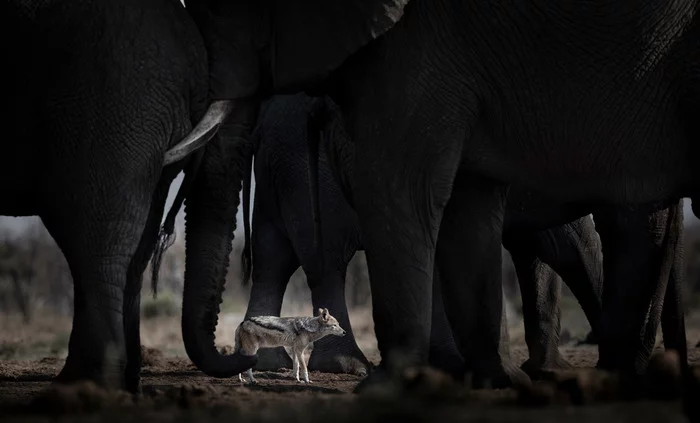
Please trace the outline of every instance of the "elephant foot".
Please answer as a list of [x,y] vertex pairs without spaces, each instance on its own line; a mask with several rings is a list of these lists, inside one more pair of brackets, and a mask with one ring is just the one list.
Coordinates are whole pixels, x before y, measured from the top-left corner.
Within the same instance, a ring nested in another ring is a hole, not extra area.
[[127,376],[126,380],[125,387],[127,391],[135,396],[139,397],[143,394],[140,376],[132,377]]
[[616,372],[632,379],[643,375],[647,372],[651,357],[651,348],[645,349],[640,348],[628,349],[619,348],[615,349],[599,345],[599,359],[596,368],[611,372]]
[[556,353],[548,355],[548,357],[543,360],[534,360],[530,357],[526,362],[522,364],[521,369],[532,379],[540,379],[543,372],[545,372],[572,369],[574,366],[561,356],[558,351]]
[[381,365],[372,369],[368,376],[363,379],[355,388],[352,392],[359,394],[365,394],[373,397],[379,394],[391,392],[395,389],[394,385],[394,381],[389,372],[384,366]]
[[353,340],[352,345],[332,346],[325,347],[321,345],[315,345],[313,350],[310,356],[308,366],[309,370],[314,370],[329,373],[341,373],[352,374],[360,376],[367,376],[372,366],[368,360]]
[[[91,366],[84,362],[83,365],[77,363],[69,357],[66,362],[62,370],[52,380],[53,384],[62,385],[70,385],[79,384],[85,382],[93,382],[98,386],[107,389],[128,390],[124,375],[124,370],[122,366],[110,366],[106,368],[99,368],[102,366]],[[140,390],[140,380],[137,387],[132,385],[131,388],[135,390]]]
[[139,397],[142,395],[141,376],[141,360],[139,356],[139,360],[128,361],[128,363],[136,362],[139,365],[132,364],[127,364],[125,372],[125,387],[127,391],[135,396]]
[[292,361],[291,359],[283,347],[278,347],[274,348],[269,348],[261,349],[257,352],[258,358],[257,363],[253,368],[254,370],[263,371],[275,371],[283,368],[290,369],[292,368]]
[[455,379],[460,381],[463,380],[466,368],[465,367],[465,362],[463,358],[455,348],[431,348],[429,358],[429,364],[433,367],[452,376]]
[[509,360],[504,360],[493,363],[488,363],[484,365],[475,364],[474,369],[471,373],[471,387],[475,389],[502,389],[512,387],[530,387],[532,384],[530,377],[519,367]]

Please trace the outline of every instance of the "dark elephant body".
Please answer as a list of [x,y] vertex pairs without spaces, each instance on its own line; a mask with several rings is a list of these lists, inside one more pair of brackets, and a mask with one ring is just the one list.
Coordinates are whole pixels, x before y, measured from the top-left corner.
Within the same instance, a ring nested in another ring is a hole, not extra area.
[[[303,95],[275,97],[263,106],[253,148],[256,186],[252,223],[251,244],[246,240],[245,256],[252,248],[253,286],[246,316],[279,315],[286,286],[293,272],[301,265],[307,276],[314,308],[328,307],[350,334],[342,339],[328,339],[316,343],[309,364],[311,369],[336,372],[365,373],[368,362],[353,339],[346,307],[344,286],[347,267],[355,252],[363,249],[356,215],[344,197],[351,197],[352,188],[343,185],[351,174],[352,145],[340,131],[327,131],[335,136],[322,144],[319,159],[319,194],[324,260],[320,260],[314,245],[312,212],[309,191],[307,139],[307,120],[315,100]],[[533,371],[567,365],[558,353],[560,281],[552,278],[548,264],[561,272],[583,306],[592,326],[596,328],[599,317],[602,282],[602,261],[599,241],[590,217],[581,214],[581,207],[549,205],[544,198],[528,192],[513,191],[505,223],[504,245],[513,255],[524,297],[528,338],[532,360],[527,364]],[[431,342],[431,363],[440,368],[454,372],[464,366],[456,351],[438,294],[434,299],[434,312]],[[274,369],[290,364],[284,350],[262,354],[257,366],[262,369]],[[248,204],[244,204],[244,220],[249,218]],[[330,121],[325,124],[331,127],[336,122]]]
[[[461,349],[466,352],[475,339],[490,339],[488,356],[496,355],[500,310],[480,307],[500,299],[500,243],[509,185],[517,185],[562,203],[585,204],[594,212],[604,254],[637,259],[606,262],[599,366],[637,375],[646,370],[674,255],[678,252],[681,227],[679,197],[695,195],[698,184],[691,158],[697,153],[696,130],[688,116],[697,110],[695,83],[700,19],[694,15],[691,2],[680,2],[670,18],[661,18],[646,4],[632,8],[638,19],[652,14],[669,26],[629,27],[619,23],[620,37],[611,42],[591,39],[585,29],[590,10],[560,6],[541,10],[527,2],[504,9],[485,4],[431,3],[410,3],[402,20],[378,42],[355,54],[338,73],[332,96],[340,106],[350,135],[356,143],[354,198],[370,268],[374,305],[385,302],[393,305],[375,311],[375,317],[395,322],[377,329],[377,336],[389,345],[422,345],[406,349],[424,354],[410,357],[424,359],[426,331],[416,332],[425,316],[405,313],[404,300],[425,311],[426,285],[437,266],[445,289],[446,311]],[[663,47],[638,42],[640,33],[659,30],[675,41]],[[452,36],[446,40],[434,30],[443,6],[452,11],[454,19],[445,18]],[[511,28],[527,28],[530,33],[526,55],[512,54],[512,47],[523,43],[520,33]],[[640,76],[634,71],[650,54],[665,57]],[[435,262],[415,267],[415,256],[431,257],[434,250]],[[481,35],[509,33],[493,44]],[[625,14],[622,7],[609,10],[611,21]],[[396,287],[406,288],[412,281],[416,283],[403,298]],[[576,78],[552,63],[566,63]],[[575,25],[557,26],[562,15]],[[624,57],[609,53],[619,48],[626,51]],[[586,46],[587,54],[570,46]],[[601,111],[615,109],[615,117]],[[418,52],[402,47],[410,43]],[[514,68],[525,70],[513,75]]]
[[186,3],[207,41],[214,98],[241,100],[307,89],[330,95],[341,109],[347,130],[355,143],[353,200],[368,260],[376,333],[384,367],[392,369],[392,359],[408,365],[427,361],[430,337],[431,282],[437,270],[445,292],[445,309],[461,351],[468,355],[470,342],[477,338],[487,356],[498,354],[502,310],[490,307],[501,302],[501,243],[508,186],[519,185],[560,203],[587,204],[596,209],[596,222],[604,254],[643,253],[632,268],[625,261],[604,263],[605,282],[600,342],[600,366],[635,373],[645,371],[651,350],[647,319],[656,327],[667,282],[671,259],[678,245],[678,199],[696,196],[700,187],[697,171],[700,62],[700,18],[696,0],[591,3],[566,0],[543,8],[536,2],[460,2],[448,0],[373,0],[333,2],[333,12],[325,1],[312,1],[302,8],[288,2],[190,0]]
[[[323,240],[324,261],[320,261],[314,248],[312,210],[308,200],[309,186],[306,145],[308,116],[314,105],[313,100],[303,95],[276,97],[264,106],[253,149],[255,156],[256,191],[253,219],[252,252],[253,262],[260,264],[253,271],[253,287],[247,315],[279,314],[286,283],[300,264],[308,276],[315,309],[329,303],[349,329],[344,295],[344,283],[347,266],[355,251],[363,249],[355,215],[346,199],[353,199],[351,186],[353,145],[339,126],[338,118],[326,110],[325,137],[319,161],[319,193]],[[555,271],[564,278],[582,305],[592,327],[597,327],[600,316],[600,298],[602,291],[602,258],[599,238],[588,214],[594,209],[580,204],[556,204],[536,192],[510,190],[504,228],[503,244],[512,254],[521,288],[527,342],[531,357],[524,367],[532,376],[545,368],[560,368],[568,365],[558,353],[561,287]],[[434,288],[431,345],[431,363],[452,373],[463,366],[462,359],[456,349],[442,307],[441,294],[438,285]],[[319,343],[310,360],[310,366],[322,371],[364,372],[367,362],[352,338],[343,341]],[[684,336],[677,329],[665,330],[664,340],[667,347],[678,349],[685,358]],[[284,351],[273,351],[259,362],[260,368],[278,368],[289,361]],[[663,311],[674,317],[665,319],[672,326],[683,316],[676,311]],[[613,261],[630,261],[634,254],[612,256]],[[676,288],[683,281],[672,278],[670,287]],[[679,300],[671,293],[668,306]],[[247,204],[244,204],[244,217],[248,216]],[[323,276],[318,275],[325,264]]]
[[4,192],[0,200],[0,212],[4,215],[39,215],[66,258],[74,281],[74,316],[67,361],[57,380],[67,382],[83,379],[138,391],[141,362],[139,329],[141,278],[153,250],[170,184],[186,163],[164,167],[166,151],[189,134],[207,110],[208,75],[205,48],[197,29],[180,3],[172,0],[38,2],[14,1],[2,2],[1,26],[17,30],[12,37],[3,37],[2,44],[10,77],[1,79],[11,107],[0,117],[4,130],[0,160],[0,181]]

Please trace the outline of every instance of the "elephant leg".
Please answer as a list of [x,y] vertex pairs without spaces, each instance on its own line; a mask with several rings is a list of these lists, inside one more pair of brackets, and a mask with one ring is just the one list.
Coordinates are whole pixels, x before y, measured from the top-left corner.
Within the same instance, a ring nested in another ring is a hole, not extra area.
[[687,365],[688,361],[687,350],[687,341],[684,317],[682,292],[683,288],[681,280],[678,276],[679,271],[682,272],[682,267],[675,266],[672,270],[664,300],[664,304],[662,312],[661,322],[664,345],[665,349],[670,350],[676,350],[679,354],[682,365]]
[[[466,369],[464,358],[460,352],[453,335],[451,327],[445,312],[439,270],[436,265],[434,270],[433,291],[433,298],[429,355],[429,364],[434,367],[449,374],[454,378],[461,381],[464,376]],[[503,322],[501,325],[501,345],[506,345],[509,341],[509,336],[506,323],[505,304],[502,313]]]
[[534,232],[509,231],[504,237],[504,243],[511,252],[517,269],[522,294],[526,335],[530,356],[524,367],[532,377],[542,369],[566,368],[571,366],[561,357],[558,350],[561,312],[559,305],[561,296],[559,275],[567,284],[581,305],[593,329],[597,327],[600,319],[603,269],[602,254],[598,235],[589,216],[574,222],[544,231]]
[[[127,363],[123,311],[128,268],[135,253],[145,227],[155,183],[146,193],[140,191],[144,186],[133,187],[127,184],[105,187],[95,186],[96,190],[84,189],[80,198],[100,199],[100,205],[96,208],[64,202],[61,210],[46,213],[41,216],[48,230],[64,254],[74,280],[74,315],[66,362],[61,372],[54,380],[59,383],[70,383],[80,380],[91,380],[101,385],[122,389],[126,387],[125,368]],[[104,198],[104,193],[128,192],[130,197]]]
[[529,356],[528,360],[522,365],[522,369],[532,378],[538,378],[542,370],[549,370],[567,368],[572,366],[564,360],[559,351],[561,309],[560,305],[561,295],[561,281],[559,277],[550,267],[535,256],[535,246],[532,242],[532,237],[525,235],[509,242],[506,247],[511,253],[516,271],[522,299],[522,305],[526,344],[528,348]]
[[[460,381],[464,375],[466,370],[464,357],[462,356],[456,343],[445,311],[440,278],[440,273],[437,265],[434,270],[433,289],[433,297],[429,359],[430,365],[451,375]],[[502,315],[503,321],[501,333],[501,343],[508,343],[509,339],[506,322],[505,308],[504,306]]]
[[311,290],[314,315],[319,308],[328,308],[339,323],[346,331],[346,335],[342,337],[328,336],[315,341],[308,365],[311,370],[334,373],[348,373],[366,376],[370,367],[370,363],[357,345],[350,322],[345,297],[345,284],[346,266],[341,270],[335,270],[318,279],[313,272],[307,272],[307,280]]
[[[378,372],[374,372],[367,381],[371,384],[390,373],[414,365],[427,364],[430,338],[432,281],[436,241],[443,208],[449,199],[452,181],[460,160],[459,149],[450,148],[448,153],[430,143],[387,134],[387,138],[371,141],[358,140],[355,158],[355,201],[369,273],[376,338],[382,361]],[[416,162],[391,159],[396,157],[412,157]],[[357,389],[362,390],[367,384],[361,384]]]
[[[270,221],[261,221],[260,216],[254,216],[252,236],[252,251],[253,261],[251,293],[245,318],[260,316],[279,316],[280,314],[286,288],[292,275],[299,266],[299,261],[288,238]],[[266,348],[258,351],[258,361],[254,368],[256,370],[273,370],[292,367],[292,360],[282,346],[275,348]]]
[[[681,366],[688,367],[687,342],[684,315],[684,304],[685,274],[683,229],[682,224],[671,228],[676,234],[677,244],[672,246],[673,262],[663,304],[661,322],[664,345],[665,349],[678,351]],[[672,206],[670,212],[676,212],[676,222],[683,222],[683,207],[681,202],[676,206]]]
[[137,249],[129,267],[124,295],[123,307],[124,315],[124,326],[127,362],[125,371],[126,379],[126,388],[130,393],[141,394],[140,376],[141,366],[140,309],[140,296],[144,272],[154,249],[168,194],[169,188],[175,175],[164,175],[154,194],[145,228]]
[[601,241],[591,218],[586,216],[568,224],[536,234],[538,241],[537,246],[538,256],[554,270],[567,285],[581,306],[591,327],[591,331],[588,335],[587,339],[594,339],[599,326],[601,315],[603,284],[603,262]]
[[445,312],[439,270],[435,265],[433,283],[432,312],[429,357],[429,361],[430,365],[447,373],[460,380],[463,376],[465,372],[465,362],[460,352],[454,339],[450,325]]
[[600,213],[594,213],[595,225],[601,239],[604,258],[604,284],[599,339],[599,367],[610,370],[619,370],[631,376],[643,374],[646,370],[655,342],[663,301],[673,262],[672,253],[676,244],[674,232],[670,229],[676,225],[677,214],[667,209],[654,212],[616,208],[607,208]]
[[517,384],[530,384],[529,378],[510,358],[502,290],[501,237],[507,189],[502,183],[483,177],[460,171],[455,180],[451,197],[444,211],[437,244],[436,263],[439,269],[446,314],[453,330],[453,334],[466,363],[467,372],[472,373],[474,386],[499,388]]
[[355,389],[359,391],[396,372],[412,366],[428,364],[430,337],[433,275],[438,234],[444,209],[450,198],[453,183],[462,159],[463,149],[471,137],[479,115],[479,97],[460,74],[441,73],[437,78],[428,67],[421,64],[419,69],[405,70],[382,80],[379,90],[376,80],[367,85],[364,81],[356,89],[364,94],[351,104],[341,105],[349,136],[356,142],[352,175],[355,207],[367,260],[372,299],[372,309],[378,348],[381,356],[380,368]]

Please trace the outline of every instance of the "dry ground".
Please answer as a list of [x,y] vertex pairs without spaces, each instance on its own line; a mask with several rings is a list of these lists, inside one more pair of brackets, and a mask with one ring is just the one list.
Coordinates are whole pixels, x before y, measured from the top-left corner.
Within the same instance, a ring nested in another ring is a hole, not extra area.
[[[394,416],[406,422],[452,421],[505,422],[582,422],[586,421],[611,422],[685,422],[679,401],[619,401],[587,400],[587,405],[571,405],[572,389],[556,395],[546,395],[547,385],[542,385],[535,398],[549,398],[550,404],[545,406],[530,398],[526,405],[515,390],[492,390],[466,391],[453,385],[451,381],[429,373],[408,375],[391,390],[361,395],[351,393],[360,380],[355,376],[311,373],[312,385],[299,384],[290,379],[289,369],[278,372],[256,372],[259,386],[242,385],[237,378],[217,379],[204,376],[186,359],[180,335],[179,317],[144,320],[142,342],[148,348],[143,375],[144,395],[136,403],[127,395],[103,392],[89,385],[67,390],[51,390],[50,380],[62,367],[71,321],[48,316],[27,327],[13,316],[0,316],[0,422],[84,422],[103,421],[254,422],[381,421]],[[578,368],[592,368],[597,360],[597,348],[586,346],[575,346],[576,340],[584,335],[588,328],[574,324],[577,319],[565,318],[562,326],[572,335],[561,348],[565,357]],[[361,310],[353,313],[353,327],[357,334],[360,346],[372,361],[377,362],[378,356],[369,311]],[[217,332],[217,345],[233,345],[233,332],[242,316],[238,314],[222,315]],[[694,347],[700,339],[700,312],[688,318],[691,362],[700,366],[700,349]],[[527,358],[521,322],[511,322],[512,357],[519,363]],[[283,314],[310,314],[308,309],[287,310]]]

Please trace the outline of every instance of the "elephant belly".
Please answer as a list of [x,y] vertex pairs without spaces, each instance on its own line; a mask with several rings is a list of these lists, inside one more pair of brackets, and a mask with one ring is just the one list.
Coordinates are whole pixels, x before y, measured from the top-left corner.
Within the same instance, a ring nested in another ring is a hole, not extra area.
[[[682,23],[693,18],[693,8],[671,6],[667,1],[657,7],[674,9],[663,16],[647,2],[640,2],[631,7],[611,3],[601,14],[593,15],[579,4],[565,1],[540,10],[529,2],[513,2],[510,8],[499,8],[492,2],[470,3],[472,17],[494,14],[499,18],[482,21],[475,19],[466,28],[467,74],[479,76],[474,84],[479,93],[478,120],[463,150],[466,164],[471,170],[550,195],[557,201],[597,201],[609,203],[644,203],[678,196],[693,177],[693,141],[688,136],[685,116],[680,107],[679,87],[684,87],[684,93],[693,88],[685,78],[688,54],[679,34],[687,28]],[[633,28],[629,26],[630,18],[646,24]],[[618,36],[603,36],[602,28]],[[487,39],[485,33],[500,34]],[[651,42],[663,38],[665,43]]]
[[544,230],[569,223],[590,213],[590,207],[581,204],[563,203],[556,202],[535,192],[517,187],[511,187],[508,197],[504,225],[505,232],[512,229]]
[[[508,110],[493,111],[489,105],[483,118],[475,127],[472,135],[465,144],[463,165],[473,171],[540,193],[559,203],[594,202],[621,204],[639,204],[665,200],[680,196],[688,196],[692,193],[684,191],[695,179],[691,143],[686,137],[685,128],[677,113],[677,105],[645,93],[638,93],[632,96],[619,95],[613,100],[601,94],[588,100],[581,108],[563,104],[564,100],[551,93],[552,100],[542,102],[529,98],[518,98],[506,102]],[[512,119],[505,121],[503,117],[523,115],[523,110],[535,111],[530,120]],[[523,108],[514,107],[518,104],[526,104]]]

